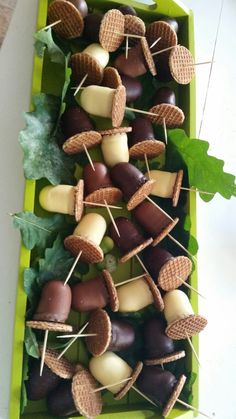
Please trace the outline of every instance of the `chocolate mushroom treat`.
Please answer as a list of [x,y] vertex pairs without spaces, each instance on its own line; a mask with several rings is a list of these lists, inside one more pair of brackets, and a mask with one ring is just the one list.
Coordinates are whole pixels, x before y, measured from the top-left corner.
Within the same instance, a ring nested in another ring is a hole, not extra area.
[[90,418],[97,417],[102,412],[102,405],[101,392],[95,392],[97,387],[97,383],[87,369],[78,364],[77,371],[71,380],[61,382],[57,388],[51,392],[47,398],[47,404],[49,412],[55,417],[68,416],[77,413],[85,417]]
[[135,219],[143,228],[153,239],[152,246],[156,246],[160,241],[164,239],[175,226],[180,219],[176,218],[173,220],[169,217],[162,211],[156,206],[155,206],[149,201],[145,200],[134,209],[133,212]]
[[179,256],[175,257],[170,253],[166,250],[158,246],[147,250],[144,255],[144,264],[150,274],[154,280],[163,290],[168,291],[175,289],[182,285],[188,278],[191,273],[192,269],[192,262],[188,257],[184,256]]
[[108,167],[112,167],[121,162],[129,162],[129,157],[128,140],[127,133],[131,131],[132,128],[128,127],[121,127],[109,130],[101,131],[102,137],[101,149],[102,151],[104,160]]
[[129,136],[129,153],[131,158],[145,159],[145,154],[147,158],[151,158],[156,157],[162,153],[165,149],[165,144],[161,141],[156,140],[153,129],[152,124],[147,118],[141,117],[137,117],[132,121],[131,126],[132,130]]
[[104,204],[104,200],[111,205],[116,203],[121,200],[122,196],[121,190],[113,186],[108,169],[103,163],[99,162],[93,162],[94,171],[90,164],[86,165],[83,170],[83,174],[86,198],[85,199],[86,202],[91,202]]
[[57,34],[63,38],[69,39],[73,39],[78,37],[82,34],[84,27],[84,19],[88,13],[88,9],[87,4],[85,0],[70,0],[66,1],[60,0],[55,0],[49,5],[48,12],[48,20],[49,24],[53,24],[54,22],[61,21],[52,28]]
[[152,195],[154,195],[163,198],[171,198],[173,206],[175,207],[177,206],[181,189],[183,177],[183,170],[179,170],[178,172],[169,172],[157,170],[151,170],[149,173],[150,177],[154,182],[152,189]]
[[61,125],[62,131],[66,139],[63,145],[63,150],[68,154],[76,154],[85,151],[84,144],[88,149],[97,145],[101,142],[101,137],[100,133],[94,130],[93,124],[88,115],[81,107],[77,106],[78,107],[70,107],[66,109],[61,118]]
[[183,124],[185,116],[182,110],[176,105],[176,101],[175,94],[173,90],[167,87],[163,87],[158,89],[153,99],[153,105],[149,112],[157,115],[148,115],[148,117],[154,122],[161,125],[163,124],[163,121],[165,121],[166,127],[172,128],[177,127]]
[[176,96],[174,91],[168,87],[164,86],[166,87],[162,87],[157,90],[153,98],[153,105],[159,105],[164,103],[175,106],[176,104]]
[[124,198],[127,203],[127,209],[132,210],[144,200],[146,196],[150,194],[152,187],[153,181],[146,178],[141,171],[131,164],[129,163],[119,163],[111,169],[111,177],[113,182],[117,186],[122,190]]
[[[138,362],[134,369],[133,369],[121,358],[113,352],[107,350],[103,355],[96,357],[91,357],[89,364],[89,369],[91,373],[95,378],[99,382],[104,386],[106,386],[109,391],[114,394],[114,398],[118,400],[125,396],[137,379],[142,369],[142,363]],[[123,381],[131,377],[131,380],[125,382]],[[120,383],[121,384],[112,385],[116,383]]]
[[171,372],[163,370],[163,369],[157,366],[144,366],[137,380],[137,385],[138,389],[142,392],[148,397],[156,404],[160,406],[162,410],[162,414],[164,417],[168,416],[181,392],[187,378],[183,374],[178,380]]
[[128,103],[136,101],[139,97],[141,97],[143,92],[143,88],[141,82],[136,78],[120,74],[122,75],[120,75],[122,83],[125,86],[126,90],[126,102]]
[[[89,319],[89,323],[87,329],[86,328],[87,333],[92,335],[86,337],[86,343],[88,351],[94,356],[98,356],[102,355],[105,351],[111,351],[116,352],[125,350],[129,348],[134,344],[135,338],[135,333],[134,329],[131,324],[126,321],[115,319],[110,319],[107,313],[103,309],[98,309],[91,314]],[[96,336],[91,336],[94,334]]]
[[165,332],[167,325],[165,320],[161,318],[151,318],[144,323],[143,327],[145,363],[147,365],[161,365],[170,362],[175,361],[185,356],[185,351],[181,351],[175,352],[174,342],[171,338],[167,336]]
[[75,366],[63,357],[58,360],[59,352],[51,349],[47,349],[45,356],[45,364],[42,376],[40,376],[40,359],[30,358],[29,362],[29,366],[28,379],[26,382],[26,387],[27,395],[28,399],[34,401],[42,399],[46,397],[52,390],[58,386],[60,382],[71,379],[75,371]]
[[120,235],[119,237],[113,223],[111,223],[108,228],[108,233],[116,245],[122,252],[122,258],[119,260],[123,263],[127,261],[135,255],[140,252],[152,243],[152,239],[145,239],[141,234],[134,223],[126,217],[116,217],[115,222]]
[[199,333],[204,329],[207,324],[207,320],[203,316],[199,315],[195,315],[193,309],[189,300],[187,296],[183,291],[179,290],[168,291],[164,296],[164,300],[165,306],[164,311],[164,315],[167,322],[166,334],[173,339],[179,340],[188,338]]
[[81,282],[72,286],[72,309],[79,312],[86,312],[106,307],[109,303],[111,309],[114,311],[118,310],[119,305],[116,288],[110,274],[107,270],[103,270],[102,275],[83,282]]
[[149,275],[144,274],[142,278],[133,281],[118,287],[117,292],[119,303],[119,312],[135,312],[140,310],[146,307],[151,304],[154,304],[156,309],[159,311],[163,311],[164,305],[161,295],[157,287]]
[[64,241],[65,248],[71,252],[76,258],[81,251],[81,255],[80,260],[91,263],[97,263],[103,260],[104,255],[102,249],[100,248],[100,244],[105,233],[106,229],[106,222],[104,218],[100,215],[95,213],[87,213],[81,220],[75,229],[72,235],[68,236]]

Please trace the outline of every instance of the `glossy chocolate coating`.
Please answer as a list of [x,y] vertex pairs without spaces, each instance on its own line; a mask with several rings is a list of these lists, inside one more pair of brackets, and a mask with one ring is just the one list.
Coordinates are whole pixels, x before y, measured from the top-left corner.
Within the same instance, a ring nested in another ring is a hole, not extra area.
[[147,71],[146,63],[144,57],[142,50],[141,44],[139,43],[129,50],[128,58],[126,58],[125,53],[120,54],[115,60],[114,65],[115,68],[122,74],[134,78],[142,75],[146,73]]
[[143,91],[142,85],[140,81],[137,79],[132,77],[126,76],[121,74],[120,76],[122,81],[122,84],[125,86],[126,90],[126,102],[128,103],[133,102],[139,98],[142,95]]
[[85,190],[85,194],[87,195],[101,188],[111,187],[113,186],[109,173],[108,169],[103,163],[99,162],[93,162],[94,167],[95,171],[93,169],[90,164],[88,164],[84,167],[83,171],[83,175]]
[[163,19],[163,21],[167,22],[172,28],[177,34],[178,32],[179,26],[177,21],[175,20],[177,19],[171,18],[167,19]]
[[160,87],[156,92],[153,99],[153,105],[157,105],[165,103],[165,104],[176,105],[176,99],[175,92],[171,89],[168,87]]
[[171,220],[161,211],[158,208],[148,201],[144,201],[134,209],[133,213],[137,222],[141,225],[148,234],[154,237],[161,233],[165,227],[166,227],[170,224]]
[[169,63],[169,51],[168,51],[154,57],[155,64],[157,69],[158,69],[157,75],[156,77],[158,81],[167,83],[173,80],[170,70]]
[[112,329],[112,333],[111,340],[109,346],[107,350],[111,351],[116,352],[128,349],[132,344],[133,346],[135,339],[135,332],[133,327],[128,323],[123,321],[117,320],[113,320],[111,321]]
[[150,248],[152,249],[147,249],[147,250],[144,255],[144,264],[154,280],[157,281],[159,274],[160,270],[169,260],[173,259],[173,256],[166,250],[157,246],[155,247]]
[[85,0],[69,0],[69,2],[73,4],[80,12],[83,18],[87,16],[88,12],[88,8],[87,4]]
[[158,358],[168,354],[173,353],[175,349],[173,340],[164,333],[167,326],[166,320],[162,319],[153,318],[148,320],[144,324],[143,331],[144,337],[144,349],[145,359],[149,359]]
[[97,277],[92,279],[76,284],[72,286],[72,309],[76,311],[83,312],[91,311],[100,308],[104,308],[108,304],[109,300],[109,296],[103,277]]
[[121,6],[117,9],[124,15],[130,15],[137,16],[137,12],[136,11],[133,7],[124,5]]
[[27,398],[32,401],[36,401],[42,399],[48,395],[54,388],[56,388],[62,379],[58,376],[52,372],[50,368],[49,369],[45,363],[42,375],[40,377],[40,359],[30,358],[28,377],[29,375],[28,381],[24,384],[26,384]]
[[103,16],[104,15],[94,14],[89,14],[85,17],[84,22],[84,29],[83,36],[90,41],[94,42],[99,43],[99,32],[101,23]]
[[116,245],[124,254],[135,248],[145,241],[143,237],[139,232],[137,228],[133,222],[128,219],[124,217],[119,217],[115,219],[116,224],[120,234],[120,238],[118,235],[112,223],[111,222],[108,228],[108,233],[109,235],[115,243]]
[[175,386],[177,384],[177,380],[171,372],[162,370],[159,366],[144,366],[137,380],[136,384],[139,389],[153,401],[158,404],[159,404],[163,407],[168,401],[171,396]]
[[72,300],[71,290],[68,284],[64,285],[62,281],[58,280],[51,280],[45,284],[42,290],[41,297],[36,311],[33,317],[33,320],[47,321],[64,323],[67,319],[70,311],[71,305],[71,298]]
[[132,121],[130,125],[132,127],[132,131],[129,134],[129,147],[131,147],[136,144],[143,141],[148,140],[155,140],[155,137],[153,129],[152,124],[149,120],[143,117],[138,117]]
[[122,162],[117,164],[112,168],[110,173],[113,183],[122,190],[125,200],[128,201],[140,187],[146,183],[147,179],[141,171],[131,164],[126,162]]
[[66,138],[67,139],[73,136],[82,132],[89,131],[94,129],[93,125],[88,115],[81,107],[77,106],[78,107],[71,107],[66,109],[61,118],[61,125],[62,131]]
[[77,412],[76,407],[75,407],[72,395],[72,380],[63,380],[55,390],[51,392],[47,398],[47,406],[50,413],[51,414],[56,417],[57,416],[67,416]]

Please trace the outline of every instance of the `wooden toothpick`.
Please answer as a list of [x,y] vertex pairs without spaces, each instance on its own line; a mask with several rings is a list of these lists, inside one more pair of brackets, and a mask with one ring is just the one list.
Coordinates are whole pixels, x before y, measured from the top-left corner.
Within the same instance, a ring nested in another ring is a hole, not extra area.
[[135,256],[141,266],[147,275],[151,276],[147,269],[138,255],[137,253]]
[[185,67],[188,67],[201,65],[212,64],[212,61],[207,61],[205,62],[194,63],[190,64],[186,64]]
[[146,153],[144,154],[145,162],[146,166],[149,180],[151,179],[150,170],[148,160]]
[[153,42],[149,48],[151,49],[160,41],[162,37],[159,37],[158,39]]
[[187,332],[185,330],[186,339],[187,339],[189,344],[191,348],[198,363],[199,367],[201,367],[200,361],[196,351],[191,341],[190,337],[189,337]]
[[151,55],[154,56],[155,56],[167,51],[168,51],[177,47],[178,46],[180,45],[176,45],[174,46],[170,46],[172,47],[165,48],[156,52]]
[[114,218],[108,205],[106,200],[104,198],[104,202],[110,218],[113,225],[116,231],[116,232],[120,238],[120,233],[117,226]]
[[56,337],[60,339],[68,338],[72,338],[77,337],[81,338],[82,337],[86,337],[97,336],[97,334],[96,333],[93,333],[89,334],[78,334],[64,335],[60,335]]
[[131,388],[134,390],[145,399],[150,403],[156,407],[158,407],[158,405],[156,404],[148,397],[142,392],[138,389],[137,388],[137,387],[132,386]]
[[68,274],[64,283],[64,285],[66,285],[70,278],[75,268],[75,267],[77,264],[82,254],[82,249],[77,256]]
[[145,274],[144,274],[137,276],[121,282],[116,284],[115,283],[115,287],[120,287],[118,286],[124,285],[130,282],[132,282],[138,279],[143,278]]
[[158,117],[156,116],[160,116],[159,115],[153,112],[150,112],[134,108],[129,107],[125,107],[125,109],[130,111],[143,114]]
[[215,195],[215,193],[207,192],[200,190],[196,188],[192,188],[182,187],[179,189],[188,191],[192,192],[204,194],[211,195],[211,196]]
[[110,389],[108,388],[113,387],[126,382],[131,380],[133,378],[131,377],[124,379],[114,383],[106,385],[107,386],[104,386],[97,388],[90,393],[95,393],[102,390],[106,389]]
[[74,93],[74,96],[76,96],[79,91],[84,83],[88,76],[88,74],[86,74],[82,79],[78,86],[77,85],[76,89]]
[[203,412],[196,408],[183,401],[178,398],[177,399],[176,401],[182,405],[188,408],[189,409],[194,411],[201,415],[210,419],[212,419],[212,417]]
[[[106,207],[106,205],[101,203],[97,203],[85,201],[83,201],[84,204],[90,206],[90,205],[93,206],[102,207]],[[109,203],[109,208],[116,209],[123,209],[123,207],[111,205]]]
[[157,208],[172,221],[174,221],[172,217],[166,212],[157,204],[147,195],[145,195],[146,199],[150,202]]
[[128,59],[128,55],[129,45],[129,38],[127,35],[125,45],[125,58]]
[[188,288],[195,292],[200,296],[205,299],[205,297],[200,293],[199,292],[197,289],[193,287],[189,284],[182,278],[178,275],[176,275],[176,279],[177,277],[182,283],[184,285]]
[[61,23],[61,20],[58,20],[54,22],[39,30],[38,32],[44,31],[55,26],[60,23]]
[[187,248],[186,248],[177,240],[170,234],[168,234],[168,237],[174,242],[183,250],[191,257],[196,261],[194,262],[197,262],[197,258],[189,252]]
[[89,322],[87,322],[79,331],[77,335],[72,339],[64,349],[59,355],[57,358],[58,359],[60,359],[64,354],[76,340],[79,336],[84,331],[87,326],[88,326]]
[[45,330],[43,346],[41,357],[40,368],[40,376],[42,376],[44,365],[45,356],[47,344],[48,337],[49,331],[47,330]]
[[94,171],[95,171],[95,167],[94,166],[91,158],[87,148],[85,144],[83,144],[83,147],[88,159],[91,166],[93,170]]
[[168,142],[168,137],[167,133],[166,122],[165,118],[163,118],[163,123],[164,135],[166,146]]

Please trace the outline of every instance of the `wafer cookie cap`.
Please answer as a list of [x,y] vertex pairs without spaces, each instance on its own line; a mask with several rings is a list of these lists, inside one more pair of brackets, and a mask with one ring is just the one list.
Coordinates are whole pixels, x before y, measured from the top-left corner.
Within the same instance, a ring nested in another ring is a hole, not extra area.
[[[157,44],[152,48],[152,52],[156,52],[169,47],[177,45],[177,36],[175,31],[174,30],[167,22],[163,21],[156,21],[148,25],[146,32],[146,36],[149,46],[150,46],[159,38],[161,38]],[[170,52],[166,52],[167,54]]]
[[153,158],[158,156],[163,153],[165,149],[165,145],[162,141],[154,140],[143,140],[145,141],[140,141],[140,142],[133,145],[129,150],[129,154],[131,158],[133,158],[142,160],[145,158],[145,154],[148,158]]
[[54,322],[42,321],[30,320],[32,321],[27,321],[26,324],[28,327],[39,330],[46,330],[54,332],[71,332],[73,331],[73,327],[70,325],[62,323]]
[[170,413],[174,406],[181,392],[186,381],[186,378],[183,374],[179,379],[175,387],[169,400],[164,408],[162,413],[164,417],[167,417]]
[[102,408],[102,403],[101,392],[94,392],[97,387],[97,382],[87,369],[81,367],[78,371],[74,376],[72,380],[72,394],[75,406],[77,410],[80,414],[89,419],[92,419],[96,417],[101,414]]
[[79,222],[81,218],[82,218],[84,205],[83,206],[84,192],[84,181],[81,179],[80,179],[77,184],[75,188],[74,186],[74,200],[75,198],[74,207],[74,212],[76,221]]
[[87,329],[86,329],[88,334],[96,334],[96,336],[90,336],[86,337],[86,343],[88,351],[94,356],[100,356],[108,350],[112,334],[112,327],[110,319],[108,315],[105,310],[98,309],[90,315],[89,322]]
[[89,263],[97,263],[103,261],[104,256],[101,248],[91,241],[83,237],[74,235],[69,235],[71,236],[66,237],[64,241],[64,245],[66,249],[70,251],[76,258],[80,252],[81,250],[82,252],[80,259],[80,260]]
[[199,333],[206,327],[207,323],[207,319],[200,315],[197,315],[193,314],[195,315],[190,315],[182,319],[177,320],[169,325],[167,327],[165,333],[171,338],[175,340],[187,339],[185,338],[190,337]]
[[[126,14],[128,15],[124,15],[125,21],[124,29],[125,33],[130,34],[138,35],[141,36],[145,36],[146,28],[144,22],[138,16],[130,15]],[[137,43],[138,39],[136,38],[129,37],[129,43],[130,45],[134,45]]]
[[71,61],[72,77],[74,82],[79,84],[86,74],[87,76],[82,86],[96,85],[100,85],[102,81],[103,77],[103,68],[97,60],[89,54],[83,52],[81,53],[72,54]]
[[[45,357],[44,361],[48,368],[55,374],[60,377],[64,379],[71,379],[73,376],[75,372],[75,364],[73,364],[68,360],[64,357],[58,358],[60,354],[60,352],[56,350],[47,348],[45,353]],[[40,348],[40,352],[42,355],[42,345]]]
[[102,85],[110,88],[115,89],[121,85],[122,85],[122,81],[118,71],[113,67],[106,67],[104,70],[103,76]]
[[127,382],[124,386],[119,392],[115,394],[114,398],[117,400],[119,400],[123,398],[131,388],[133,386],[142,370],[143,366],[143,364],[142,362],[138,362],[134,369],[133,369],[131,377],[131,380],[127,381]]
[[171,128],[177,127],[182,125],[185,119],[185,116],[182,110],[176,106],[168,104],[162,104],[153,106],[148,112],[153,113],[157,115],[147,115],[148,119],[149,119],[154,123],[161,125],[163,125],[163,122],[165,118],[166,127]]
[[127,253],[121,257],[120,262],[123,263],[127,262],[130,259],[134,256],[142,251],[152,243],[153,239],[151,238],[150,238],[146,240],[138,246],[131,250]]
[[146,359],[144,362],[145,365],[150,366],[160,365],[171,362],[174,362],[184,357],[185,357],[185,352],[186,351],[183,350],[179,351],[164,355],[163,356],[158,358]]
[[183,179],[183,170],[179,170],[177,174],[177,175],[174,187],[172,199],[172,203],[174,207],[176,207],[178,203],[179,198],[181,190],[182,183]]
[[101,143],[102,138],[100,133],[96,131],[86,131],[81,133],[80,133],[73,136],[66,140],[64,144],[63,143],[63,148],[64,152],[71,155],[72,154],[76,154],[82,152],[84,152],[84,144],[87,148],[88,149],[94,147]]
[[111,308],[114,312],[118,311],[119,307],[119,302],[116,288],[113,280],[111,275],[109,271],[105,270],[103,270],[102,273],[104,279],[109,295],[109,304]]
[[125,21],[124,16],[119,10],[115,9],[110,9],[104,16],[101,22],[99,33],[99,41],[103,48],[109,52],[113,52],[117,50],[123,41],[124,37],[124,25]]
[[194,61],[193,57],[190,51],[185,47],[183,46],[179,45],[171,51],[169,58],[169,66],[171,74],[173,78],[177,83],[182,84],[189,84],[193,78],[195,74],[195,70]]
[[[104,204],[104,200],[106,201],[108,205],[112,205],[122,200],[122,191],[119,189],[115,187],[108,187],[106,188],[101,188],[97,190],[86,196],[85,201],[87,202]],[[86,206],[90,206],[87,203]]]
[[166,291],[170,291],[175,289],[181,286],[186,279],[190,276],[192,269],[192,262],[188,257],[184,256],[179,256],[171,259],[166,263],[162,267],[159,273],[158,278],[158,284],[162,289]]
[[63,0],[54,0],[50,5],[48,9],[48,19],[49,25],[61,19],[61,22],[54,26],[53,29],[56,33],[62,37],[67,39],[71,39],[79,37],[82,33],[84,28],[84,23],[83,18],[81,14],[77,8],[71,3],[67,1]]
[[121,126],[120,125],[122,124],[124,116],[125,111],[126,99],[126,90],[124,86],[120,85],[115,91],[113,99],[112,108],[112,116],[111,114],[112,120],[112,126],[116,128]]
[[154,181],[152,180],[148,180],[146,183],[141,186],[129,200],[127,204],[127,208],[129,211],[132,210],[142,202],[146,197],[145,195],[147,195],[151,194],[152,189]]

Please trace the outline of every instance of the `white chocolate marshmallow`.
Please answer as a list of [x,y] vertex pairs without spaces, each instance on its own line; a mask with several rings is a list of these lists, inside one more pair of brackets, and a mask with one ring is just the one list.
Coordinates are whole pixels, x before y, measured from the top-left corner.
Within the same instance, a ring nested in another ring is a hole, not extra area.
[[96,116],[107,118],[111,118],[112,114],[112,109],[113,101],[115,90],[110,88],[101,86],[92,85],[83,89],[80,98],[80,105],[86,112]]
[[[150,179],[154,180],[155,182],[153,185],[151,194],[159,197],[166,198],[172,198],[175,184],[176,183],[177,173],[173,173],[164,171],[156,170],[151,170],[150,173]],[[145,175],[148,177],[148,174]]]
[[74,215],[75,197],[74,187],[69,185],[59,185],[55,186],[47,186],[42,189],[39,195],[39,200],[41,207],[48,211],[57,213]]
[[116,133],[118,134],[104,136],[102,141],[101,146],[102,151],[104,160],[107,166],[112,167],[118,163],[123,162],[129,162],[128,138],[126,133]]
[[117,291],[119,303],[119,312],[133,312],[138,311],[149,305],[153,303],[153,296],[151,291],[146,281],[142,278],[126,284],[117,288]]
[[107,227],[105,219],[100,215],[95,213],[87,213],[81,220],[74,231],[73,234],[87,239],[91,241],[95,244],[99,246],[105,233]]
[[105,68],[109,61],[109,53],[104,49],[103,49],[101,45],[97,43],[92,43],[94,44],[90,44],[83,52],[91,56],[98,61],[102,68]]
[[[121,358],[113,352],[109,351],[98,357],[91,358],[89,365],[89,369],[94,378],[104,386],[107,386],[111,384],[119,382],[127,378],[131,377],[132,372],[132,368]],[[114,394],[118,393],[122,389],[126,383],[122,383],[115,386],[109,387],[108,390]]]
[[190,302],[187,295],[182,291],[180,290],[173,290],[166,293],[163,298],[164,302],[164,315],[168,324],[168,325],[176,321],[187,317],[194,314],[194,312]]

